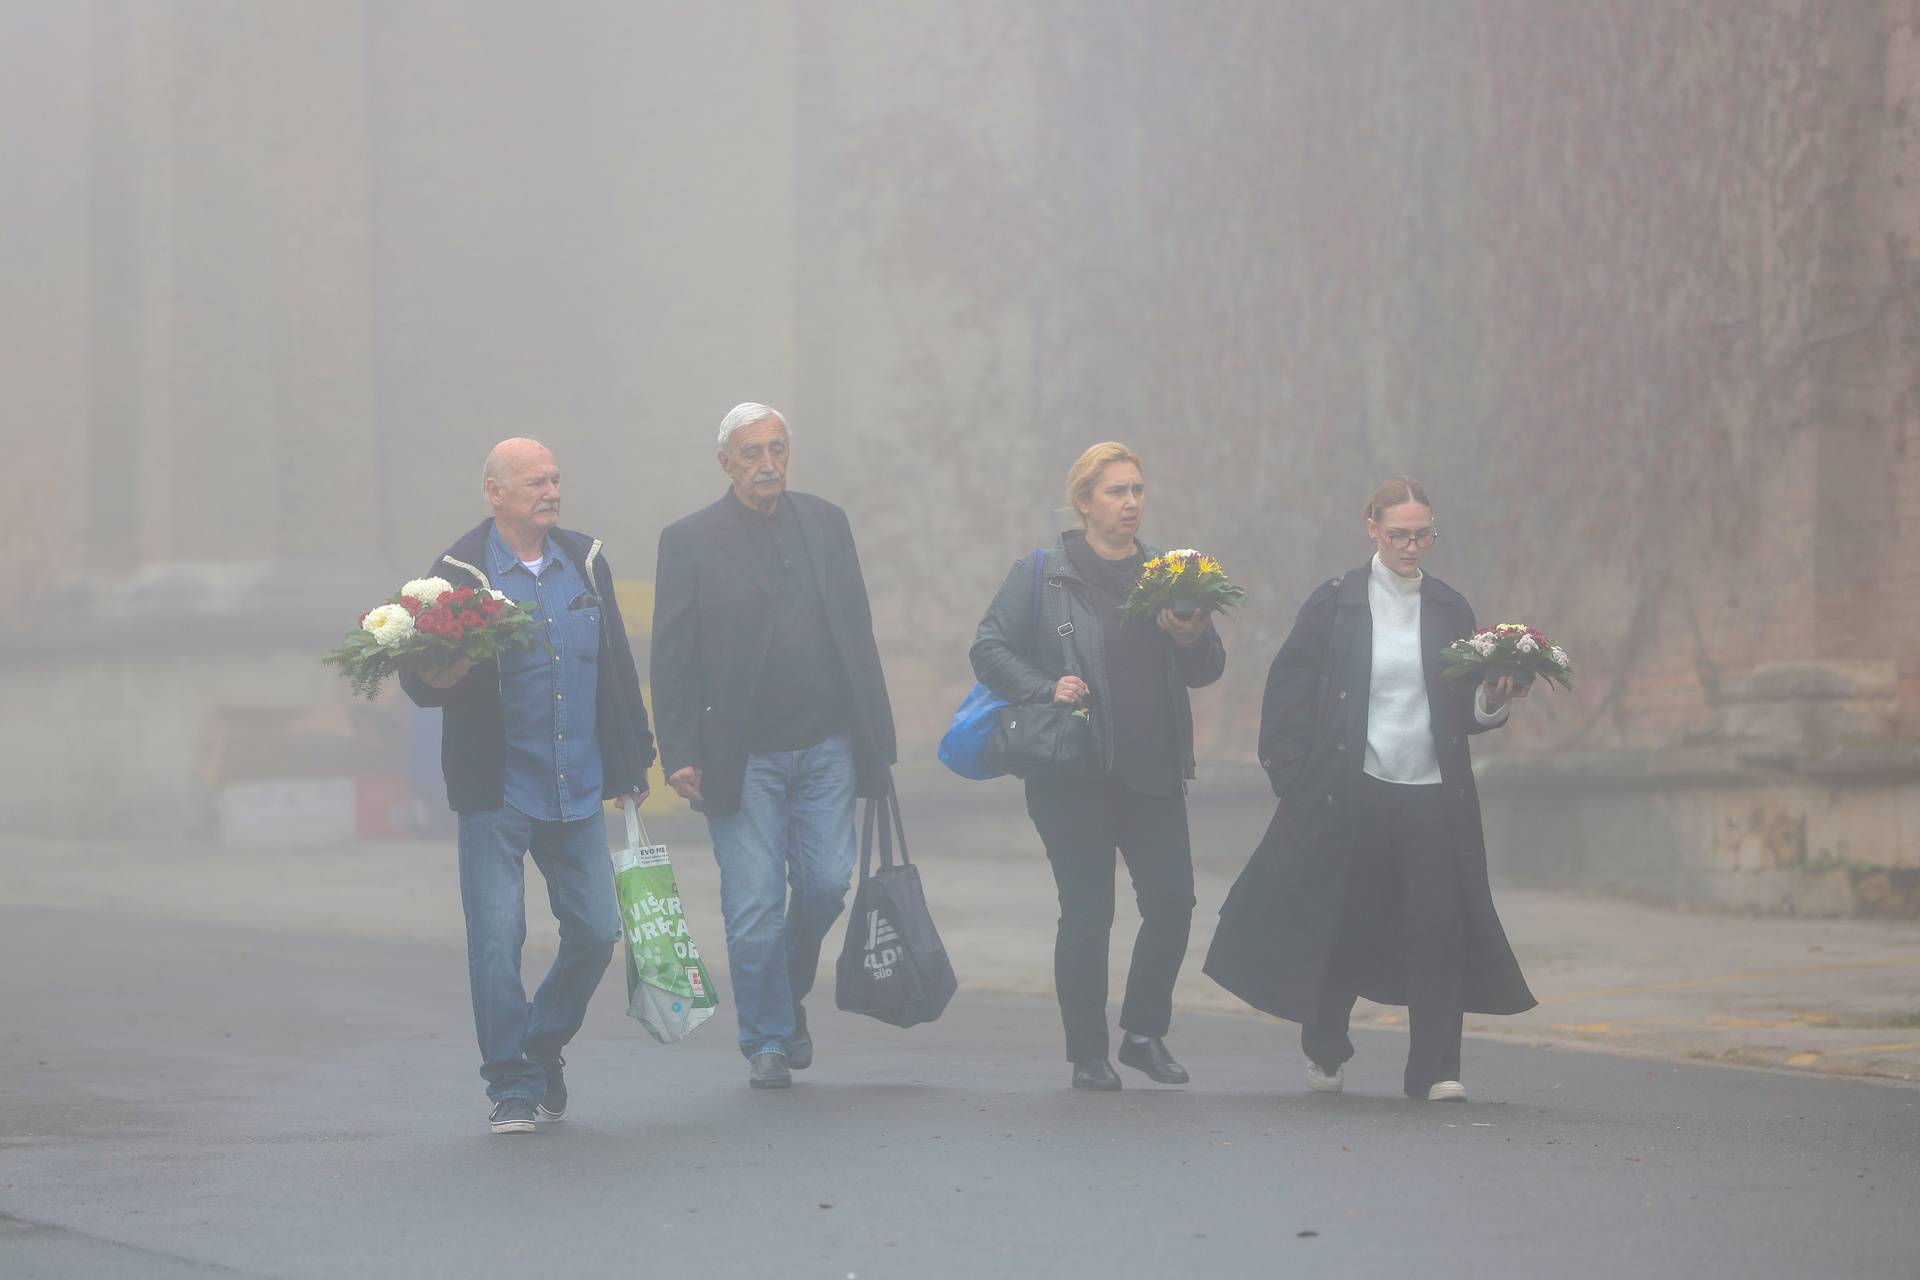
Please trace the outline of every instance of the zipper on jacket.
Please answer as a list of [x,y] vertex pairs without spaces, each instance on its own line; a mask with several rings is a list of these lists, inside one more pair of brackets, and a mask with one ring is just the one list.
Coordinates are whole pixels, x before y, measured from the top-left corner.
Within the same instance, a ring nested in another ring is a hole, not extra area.
[[[1103,717],[1102,724],[1111,724],[1110,694],[1103,679],[1101,688],[1096,692],[1096,701],[1108,703],[1096,708]],[[1054,633],[1068,643],[1062,646],[1072,653],[1077,654],[1077,645],[1070,642],[1080,635],[1080,629],[1072,626],[1072,620],[1069,616],[1066,621],[1070,629],[1065,635],[1060,635],[1057,626]],[[1050,586],[1063,592],[1063,603],[1070,605],[1072,596],[1064,584],[1068,579],[1064,576],[1050,576],[1049,580]],[[1105,756],[1105,772],[1112,773],[1115,748],[1112,731],[1109,727],[1105,732],[1109,742]],[[1096,612],[1088,605],[1089,615],[1098,621]],[[1079,674],[1081,679],[1085,680],[1085,675],[1068,670],[1067,674]],[[1102,636],[1104,639],[1104,623],[1102,623]]]

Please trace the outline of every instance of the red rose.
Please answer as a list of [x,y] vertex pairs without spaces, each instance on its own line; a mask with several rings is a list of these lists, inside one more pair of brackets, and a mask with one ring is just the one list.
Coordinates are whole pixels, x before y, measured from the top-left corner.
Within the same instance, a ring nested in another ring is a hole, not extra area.
[[470,587],[462,587],[450,592],[450,598],[455,603],[464,603],[472,598],[477,593],[475,589]]
[[448,639],[455,641],[460,641],[464,636],[464,630],[456,621],[449,624],[445,634]]
[[456,615],[456,622],[462,627],[468,629],[483,629],[486,622],[478,611],[470,610],[463,610]]
[[397,602],[417,618],[424,606],[422,601],[412,596],[401,596]]
[[492,618],[498,615],[502,607],[501,603],[498,599],[489,598],[482,601],[478,607],[487,618]]

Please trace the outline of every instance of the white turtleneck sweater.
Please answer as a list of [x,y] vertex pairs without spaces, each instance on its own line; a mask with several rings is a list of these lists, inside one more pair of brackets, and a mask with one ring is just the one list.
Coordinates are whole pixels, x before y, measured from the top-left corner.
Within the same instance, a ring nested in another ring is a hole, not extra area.
[[[1442,781],[1433,731],[1421,647],[1421,610],[1423,575],[1406,579],[1392,572],[1376,554],[1371,564],[1368,589],[1373,635],[1364,771],[1382,782],[1428,786]],[[1497,724],[1510,713],[1506,705],[1496,712],[1486,710],[1484,685],[1475,696],[1475,716],[1483,725]]]

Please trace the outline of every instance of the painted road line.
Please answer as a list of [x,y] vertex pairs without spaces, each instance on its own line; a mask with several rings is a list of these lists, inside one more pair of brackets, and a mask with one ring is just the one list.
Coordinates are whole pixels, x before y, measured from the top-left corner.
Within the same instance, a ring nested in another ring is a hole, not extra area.
[[1851,962],[1754,971],[1745,973],[1686,979],[1586,991],[1559,993],[1540,997],[1537,1002],[1542,1005],[1582,999],[1599,999],[1660,992],[1685,990],[1766,979],[1848,971],[1908,967],[1920,967],[1920,955],[1909,955],[1881,960]]

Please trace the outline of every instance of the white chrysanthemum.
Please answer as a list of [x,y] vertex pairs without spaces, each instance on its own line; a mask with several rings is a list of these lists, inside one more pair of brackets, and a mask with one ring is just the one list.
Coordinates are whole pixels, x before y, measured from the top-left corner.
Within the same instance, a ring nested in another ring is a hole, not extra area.
[[415,631],[414,619],[404,606],[389,603],[381,606],[369,612],[362,624],[362,628],[374,636],[377,643],[383,647],[392,647],[411,637]]
[[1532,653],[1538,651],[1539,646],[1536,640],[1530,635],[1524,635],[1515,643],[1515,650],[1519,653]]
[[1482,658],[1491,657],[1497,647],[1496,637],[1490,634],[1477,634],[1468,641],[1471,648]]
[[508,602],[508,598],[503,592],[489,588],[484,593],[493,600],[503,603]]
[[423,579],[408,581],[399,594],[419,600],[425,605],[430,606],[436,603],[441,595],[453,590],[452,584],[439,576]]
[[1550,647],[1548,654],[1550,660],[1558,667],[1565,669],[1569,667],[1570,661],[1567,655],[1558,645]]

